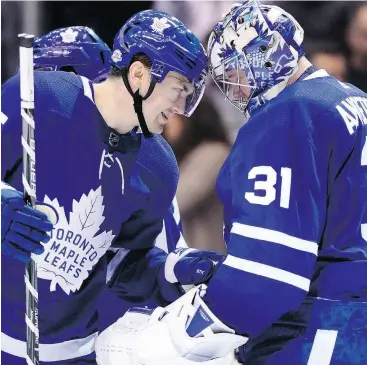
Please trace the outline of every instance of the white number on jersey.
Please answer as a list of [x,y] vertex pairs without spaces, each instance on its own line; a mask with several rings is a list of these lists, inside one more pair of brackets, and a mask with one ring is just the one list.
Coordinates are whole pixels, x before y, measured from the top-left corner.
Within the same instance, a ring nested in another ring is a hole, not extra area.
[[[250,179],[256,179],[258,175],[266,175],[266,181],[255,181],[254,188],[255,192],[245,192],[245,198],[250,204],[268,205],[273,202],[276,198],[276,192],[275,185],[277,181],[277,172],[270,166],[257,166],[252,168],[249,172],[248,177]],[[291,169],[282,167],[280,173],[281,177],[280,198],[280,206],[283,208],[289,208],[290,195],[291,187]],[[265,191],[265,195],[256,195],[255,191]]]

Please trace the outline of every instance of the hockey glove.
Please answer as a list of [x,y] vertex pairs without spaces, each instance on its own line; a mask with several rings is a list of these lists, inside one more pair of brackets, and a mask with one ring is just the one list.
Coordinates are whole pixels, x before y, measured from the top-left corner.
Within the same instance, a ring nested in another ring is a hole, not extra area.
[[46,232],[51,231],[53,226],[46,214],[25,204],[24,198],[22,193],[3,183],[2,182],[1,199],[1,231],[2,253],[22,262],[28,262],[31,258],[31,253],[38,254],[43,254],[44,248],[40,242],[46,243],[50,240],[50,236]]
[[158,275],[158,281],[161,295],[167,302],[171,302],[175,300],[195,285],[208,282],[208,281],[218,269],[223,261],[225,260],[225,255],[213,251],[205,250],[200,250],[188,248],[178,248],[168,254],[168,255],[164,265]]
[[168,254],[164,268],[164,275],[166,280],[171,283],[179,282],[182,285],[196,285],[207,282],[218,269],[220,265],[225,259],[225,255],[213,251],[205,250],[200,250],[189,248],[178,248]]

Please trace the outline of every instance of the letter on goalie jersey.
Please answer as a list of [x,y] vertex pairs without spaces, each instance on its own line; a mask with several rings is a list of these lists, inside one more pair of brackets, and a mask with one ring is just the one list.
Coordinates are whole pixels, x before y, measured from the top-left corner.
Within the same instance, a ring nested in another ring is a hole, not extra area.
[[366,233],[367,213],[367,127],[367,95],[351,85],[342,84],[322,71],[318,71],[288,87],[276,98],[257,110],[247,124],[242,127],[229,157],[222,168],[217,183],[218,193],[224,206],[225,234],[228,246],[228,257],[209,284],[206,301],[215,314],[228,325],[243,334],[253,336],[258,334],[284,314],[298,307],[311,289],[310,295],[333,299],[366,296],[367,255]]

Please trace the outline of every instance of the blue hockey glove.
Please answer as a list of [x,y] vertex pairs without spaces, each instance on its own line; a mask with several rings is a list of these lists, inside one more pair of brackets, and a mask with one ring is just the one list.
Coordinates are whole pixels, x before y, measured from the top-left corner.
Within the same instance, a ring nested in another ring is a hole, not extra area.
[[44,249],[40,242],[46,243],[50,240],[50,236],[46,232],[51,231],[53,227],[46,214],[25,204],[22,192],[13,189],[9,185],[9,188],[1,189],[1,240],[2,244],[1,248],[3,253],[13,258],[23,262],[29,262],[31,253],[38,254],[43,253]]
[[164,269],[165,279],[171,283],[178,283],[182,285],[196,285],[207,282],[218,269],[220,265],[225,259],[225,255],[213,251],[205,250],[200,250],[189,248],[178,248],[167,256],[167,258]]
[[154,299],[158,304],[164,306],[176,300],[195,285],[207,282],[219,268],[221,264],[225,259],[225,255],[213,251],[205,250],[200,250],[188,248],[178,248],[168,254],[164,264],[158,274],[158,278],[159,292],[161,297],[158,301],[158,297]]

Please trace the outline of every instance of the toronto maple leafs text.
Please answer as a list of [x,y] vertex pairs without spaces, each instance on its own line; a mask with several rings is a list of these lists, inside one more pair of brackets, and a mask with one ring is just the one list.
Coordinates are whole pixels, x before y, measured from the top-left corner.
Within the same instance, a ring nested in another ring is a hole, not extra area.
[[[55,231],[54,228],[51,234],[51,247],[44,259],[44,261],[68,274],[72,274],[74,278],[78,278],[83,267],[87,260],[93,262],[98,255],[93,245],[85,238],[80,235],[69,230],[65,232],[66,231],[60,228]],[[81,255],[77,251],[73,249],[71,245],[65,246],[60,242],[67,242],[82,250],[85,255]]]

